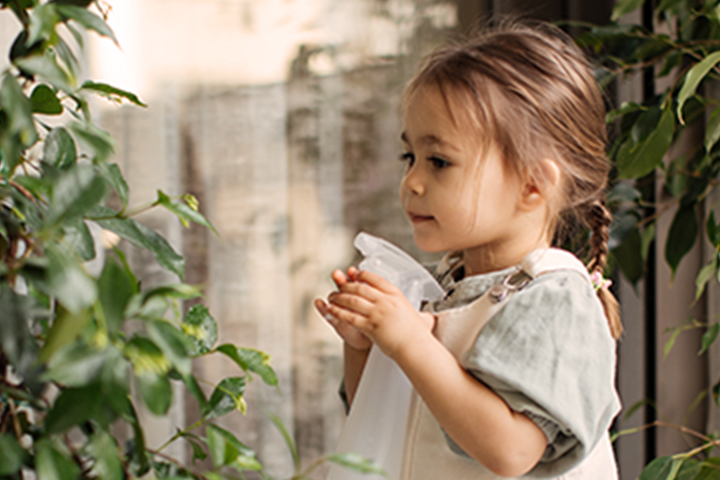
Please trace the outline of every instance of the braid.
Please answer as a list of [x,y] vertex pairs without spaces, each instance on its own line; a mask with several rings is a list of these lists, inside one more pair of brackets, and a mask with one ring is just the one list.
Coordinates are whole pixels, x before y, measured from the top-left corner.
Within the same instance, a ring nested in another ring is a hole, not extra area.
[[[590,240],[591,248],[591,258],[587,266],[590,272],[598,272],[602,273],[607,262],[608,251],[609,227],[612,221],[612,215],[607,209],[603,201],[595,200],[590,202],[587,208],[587,216],[585,220],[590,228],[592,233]],[[618,304],[617,300],[607,287],[597,289],[598,296],[603,306],[608,322],[612,336],[617,339],[621,336],[623,329],[620,317]]]
[[607,262],[609,233],[609,227],[612,221],[612,217],[602,201],[596,200],[591,202],[588,208],[586,220],[592,232],[590,239],[591,249],[591,257],[588,267],[589,272],[599,271],[602,273]]

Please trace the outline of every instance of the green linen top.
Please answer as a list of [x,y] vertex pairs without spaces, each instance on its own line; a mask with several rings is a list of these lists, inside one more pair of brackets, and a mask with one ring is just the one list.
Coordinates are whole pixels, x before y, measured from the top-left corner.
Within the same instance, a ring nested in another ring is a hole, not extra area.
[[[534,279],[508,299],[507,303],[490,319],[460,363],[467,371],[494,391],[515,411],[526,414],[547,436],[547,447],[539,463],[527,476],[552,477],[567,472],[582,461],[608,430],[613,419],[620,409],[620,402],[615,386],[616,351],[603,308],[589,280],[577,271],[568,269],[549,272]],[[462,306],[479,298],[492,286],[503,281],[515,268],[462,278],[462,262],[458,262],[439,280],[447,293],[444,299],[431,305],[430,310],[439,311]],[[448,437],[451,449],[460,455],[465,453]]]

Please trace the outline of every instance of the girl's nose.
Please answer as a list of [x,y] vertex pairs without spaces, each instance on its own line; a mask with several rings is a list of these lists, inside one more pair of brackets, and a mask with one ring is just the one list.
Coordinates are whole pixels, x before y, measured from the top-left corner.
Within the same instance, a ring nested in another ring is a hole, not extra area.
[[425,187],[420,174],[419,175],[418,169],[413,166],[408,169],[403,177],[401,184],[401,189],[406,193],[416,195],[423,195],[425,191]]

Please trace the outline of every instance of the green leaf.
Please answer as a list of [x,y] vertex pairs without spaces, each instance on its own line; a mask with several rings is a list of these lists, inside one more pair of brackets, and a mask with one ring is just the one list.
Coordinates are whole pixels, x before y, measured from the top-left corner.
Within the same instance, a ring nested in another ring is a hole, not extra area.
[[28,30],[29,34],[25,44],[28,46],[40,41],[48,41],[55,35],[55,26],[60,20],[54,4],[47,3],[32,9],[30,16],[30,22]]
[[618,109],[608,111],[606,115],[606,123],[608,124],[613,123],[617,119],[629,113],[647,110],[647,107],[644,106],[635,102],[623,102]]
[[243,397],[246,385],[246,377],[233,377],[223,379],[215,388],[209,400],[207,409],[203,414],[203,418],[208,419],[219,417],[231,412],[237,410],[244,414],[246,407]]
[[113,259],[109,258],[106,263],[98,281],[98,295],[105,317],[107,326],[110,332],[114,332],[118,331],[122,324],[125,309],[130,299],[138,290],[137,281],[129,276],[127,270],[120,265]]
[[64,169],[70,167],[75,164],[77,157],[77,149],[74,141],[66,129],[62,127],[57,127],[52,129],[44,140],[43,159],[44,162],[59,168]]
[[386,473],[382,468],[382,467],[373,461],[357,453],[340,453],[338,454],[333,454],[326,456],[327,460],[331,462],[360,473],[371,473],[385,475]]
[[191,369],[191,361],[188,355],[188,340],[182,333],[167,321],[156,321],[152,322],[148,322],[147,327],[148,334],[154,343],[158,346],[165,356],[175,368],[182,376],[190,375]]
[[716,65],[720,60],[720,52],[715,52],[710,54],[700,62],[694,65],[686,74],[684,78],[683,84],[678,95],[676,109],[679,122],[684,124],[684,120],[682,116],[682,109],[685,103],[690,97],[694,96],[697,89],[700,83]]
[[688,458],[683,462],[681,467],[676,476],[676,480],[696,480],[696,477],[700,470],[702,466],[701,462]]
[[4,354],[17,371],[24,375],[32,367],[36,360],[38,351],[37,343],[28,328],[29,312],[28,298],[18,295],[6,284],[0,284],[0,312],[2,312],[2,321],[0,321],[0,345]]
[[125,353],[132,363],[141,397],[151,412],[157,415],[164,415],[168,410],[172,402],[172,389],[167,374],[170,367],[170,363],[159,348],[150,340],[140,337],[135,337],[125,345]]
[[720,243],[720,226],[716,223],[715,218],[714,211],[710,211],[710,213],[706,222],[706,231],[708,239],[713,246],[717,248]]
[[23,70],[38,76],[46,81],[56,88],[69,93],[73,92],[76,88],[72,85],[76,82],[63,68],[59,66],[55,60],[46,55],[40,54],[36,54],[27,57],[16,59],[14,63]]
[[[663,157],[672,143],[675,126],[675,119],[671,108],[666,108],[662,113],[657,125],[645,139],[638,139],[637,143],[631,139],[627,140],[620,149],[617,158],[617,166],[620,178],[640,178],[652,172],[657,166],[661,165]],[[652,111],[647,111],[637,121],[641,122],[646,115],[651,115]]]
[[702,337],[702,345],[698,355],[702,354],[713,344],[717,337],[720,330],[720,323],[715,323],[708,327],[708,328]]
[[216,322],[204,305],[196,304],[189,309],[181,326],[183,331],[191,341],[190,356],[196,356],[205,354],[210,351],[217,340],[218,336],[218,330]]
[[135,94],[112,86],[104,83],[98,83],[91,81],[85,81],[81,87],[81,89],[91,91],[99,94],[102,96],[119,103],[124,99],[125,99],[138,106],[147,107],[147,105],[140,100]]
[[234,361],[245,371],[252,372],[258,374],[265,383],[272,386],[277,386],[278,381],[274,371],[269,364],[270,357],[267,353],[254,349],[242,347],[237,347],[230,344],[223,344],[216,349]]
[[89,311],[85,310],[75,314],[61,308],[47,335],[46,341],[40,353],[39,359],[44,362],[48,361],[55,353],[75,340],[85,328],[90,318]]
[[94,433],[89,439],[86,449],[87,453],[94,461],[91,472],[95,478],[106,480],[122,480],[125,478],[119,450],[114,440],[107,432],[101,430]]
[[100,174],[104,179],[108,185],[112,187],[120,199],[124,207],[126,207],[128,203],[129,193],[129,189],[127,184],[118,165],[113,163],[106,163],[104,162],[97,165],[98,170]]
[[57,4],[57,10],[64,18],[74,20],[89,30],[92,30],[103,36],[110,38],[117,46],[118,42],[112,30],[102,18],[85,8],[79,6],[64,4]]
[[230,465],[238,467],[242,470],[260,470],[262,467],[256,458],[254,451],[243,444],[230,432],[215,425],[211,424],[207,424],[206,429],[206,436],[209,449],[213,464],[216,468],[225,465]]
[[175,273],[182,279],[185,265],[183,257],[176,253],[163,237],[153,230],[130,218],[125,218],[117,217],[118,213],[106,207],[99,207],[94,210],[92,218],[102,227],[115,233],[139,247],[148,249],[154,253],[159,263],[167,269]]
[[49,264],[47,272],[49,293],[55,296],[66,309],[73,313],[79,313],[82,309],[90,307],[97,298],[97,286],[95,282],[82,268],[76,259],[73,259],[61,246],[50,244],[45,251]]
[[711,114],[707,125],[705,131],[704,146],[707,153],[710,154],[711,150],[720,139],[720,106],[715,108]]
[[59,448],[50,439],[40,439],[35,446],[36,451],[35,462],[35,467],[38,480],[75,480],[80,477],[80,468],[71,458],[70,453]]
[[676,213],[670,228],[665,249],[665,258],[668,265],[671,269],[673,277],[681,260],[690,250],[696,242],[698,234],[698,222],[694,204],[687,204],[680,207]]
[[48,369],[43,375],[44,380],[50,380],[69,387],[82,387],[95,382],[99,377],[107,361],[113,360],[108,350],[97,350],[82,344],[70,344],[57,351],[48,361]]
[[104,197],[106,191],[104,181],[95,172],[91,165],[77,165],[64,171],[54,184],[49,208],[44,223],[49,226],[74,218],[82,216],[95,207]]
[[14,437],[4,433],[0,433],[0,476],[10,476],[19,471],[22,466],[24,460],[27,456],[26,452],[22,448]]
[[613,22],[617,20],[626,14],[631,12],[639,8],[644,2],[644,0],[619,0],[615,5],[612,11],[611,19]]
[[642,244],[640,233],[637,228],[633,228],[620,245],[612,249],[612,253],[616,260],[625,278],[634,285],[642,278],[644,268],[643,267]]
[[695,281],[696,291],[695,300],[698,300],[704,291],[708,281],[713,275],[717,273],[717,254],[714,259],[709,263],[704,266],[699,272]]
[[701,469],[697,476],[692,480],[720,480],[720,458],[716,457],[711,457],[701,462]]
[[67,388],[61,391],[52,408],[45,419],[45,428],[47,432],[51,434],[64,432],[73,427],[81,424],[92,418],[93,414],[98,409],[98,401],[100,397],[100,390],[98,382],[79,388]]
[[677,328],[673,330],[673,331],[670,337],[666,342],[664,346],[663,359],[666,358],[672,349],[678,337],[684,330],[683,328]]
[[173,213],[181,219],[181,221],[190,221],[206,227],[212,230],[215,234],[219,236],[219,234],[212,224],[201,214],[187,205],[183,203],[173,201],[166,195],[162,191],[158,190],[158,203]]
[[[35,143],[38,137],[36,132],[32,115],[32,105],[30,101],[24,94],[16,78],[9,74],[5,74],[0,85],[0,106],[5,113],[5,117],[7,122],[3,127],[4,133],[10,139],[15,139],[23,147],[28,147]],[[13,162],[8,168],[10,170],[15,166]],[[8,159],[8,152],[6,152],[6,162]]]
[[203,460],[208,457],[201,445],[196,441],[190,438],[186,435],[183,436],[186,440],[191,445],[193,453],[192,462],[194,466],[197,460]]
[[286,445],[292,456],[294,465],[295,471],[300,471],[301,467],[301,460],[295,443],[293,438],[285,427],[281,419],[276,415],[268,412],[267,414],[270,419],[281,434]]
[[66,250],[73,251],[81,261],[89,261],[95,258],[96,254],[93,237],[84,221],[77,217],[66,222],[64,226],[64,236],[61,241]]
[[73,122],[69,124],[70,130],[76,135],[78,139],[88,147],[91,151],[91,156],[100,161],[105,161],[114,153],[115,147],[115,143],[109,133],[95,125],[87,122]]
[[673,459],[673,457],[668,456],[666,457],[660,457],[655,459],[648,464],[642,472],[638,480],[673,480],[675,477],[678,469],[682,462],[682,459]]
[[191,375],[186,376],[182,377],[183,382],[186,386],[188,390],[197,400],[200,412],[206,411],[208,407],[208,403],[206,398],[195,377]]
[[30,97],[30,101],[32,106],[32,112],[37,113],[51,115],[58,115],[63,112],[63,108],[55,93],[51,88],[44,84],[39,84],[33,91]]

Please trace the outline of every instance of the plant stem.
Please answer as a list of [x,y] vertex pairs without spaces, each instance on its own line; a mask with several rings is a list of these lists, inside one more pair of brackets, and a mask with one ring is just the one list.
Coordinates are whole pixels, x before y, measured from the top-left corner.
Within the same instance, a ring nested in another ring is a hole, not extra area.
[[198,427],[204,423],[204,419],[200,419],[190,426],[181,431],[180,431],[175,434],[162,445],[158,448],[157,452],[159,453],[163,450],[173,442],[187,433],[192,430]]

